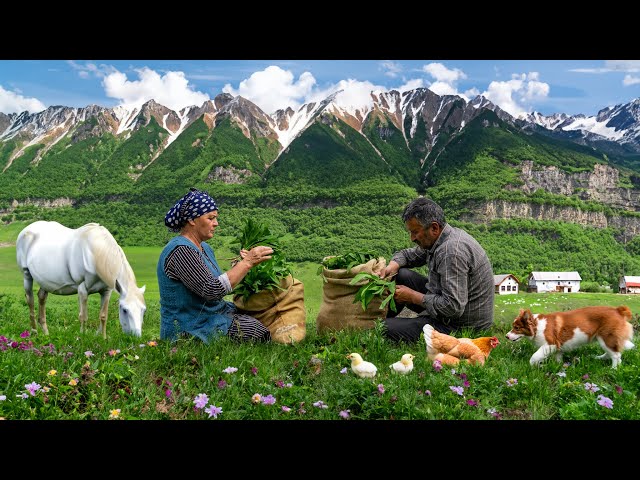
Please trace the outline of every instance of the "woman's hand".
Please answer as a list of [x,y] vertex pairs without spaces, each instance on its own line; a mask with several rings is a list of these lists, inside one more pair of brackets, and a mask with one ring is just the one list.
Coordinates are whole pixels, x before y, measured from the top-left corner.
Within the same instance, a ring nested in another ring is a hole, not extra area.
[[263,246],[257,246],[249,250],[242,249],[240,252],[240,257],[252,267],[257,265],[272,258],[273,249],[271,247]]

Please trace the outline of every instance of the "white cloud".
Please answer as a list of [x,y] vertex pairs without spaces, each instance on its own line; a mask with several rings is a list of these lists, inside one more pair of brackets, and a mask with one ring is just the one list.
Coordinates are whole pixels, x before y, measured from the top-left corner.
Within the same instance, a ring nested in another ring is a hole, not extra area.
[[285,70],[277,66],[270,66],[265,69],[254,73],[247,79],[241,81],[237,89],[233,88],[230,84],[226,84],[222,90],[234,96],[242,96],[259,106],[265,113],[270,114],[279,109],[291,107],[295,110],[305,101],[306,97],[311,94],[316,81],[312,74],[308,72],[302,73],[296,82],[291,71]]
[[462,70],[456,68],[450,69],[439,63],[431,63],[422,67],[423,71],[429,74],[438,82],[447,83],[454,87],[459,80],[468,78]]
[[492,81],[489,85],[486,91],[481,94],[514,117],[532,110],[529,104],[534,100],[538,101],[547,97],[550,91],[548,83],[540,82],[538,72],[531,72],[527,74],[512,74],[511,80],[507,81]]
[[412,79],[407,81],[402,85],[400,87],[396,87],[395,90],[397,90],[401,93],[405,91],[411,90],[419,88],[424,88],[425,84],[424,80],[420,78],[418,79]]
[[594,73],[625,72],[640,72],[640,60],[607,60],[604,67],[570,69],[569,71],[581,73]]
[[640,77],[636,77],[629,75],[625,75],[624,79],[623,80],[623,84],[624,86],[628,86],[636,84],[640,84]]
[[97,65],[93,63],[89,62],[82,64],[71,60],[67,62],[73,69],[77,71],[80,78],[87,79],[93,76],[100,78],[102,78],[112,73],[119,72],[116,68],[112,66],[104,64]]
[[31,113],[36,113],[45,110],[46,106],[39,100],[35,98],[29,98],[25,97],[18,92],[6,90],[0,85],[0,112],[7,114],[12,113],[20,113],[26,110]]
[[474,98],[480,94],[480,91],[475,87],[472,88],[467,90],[466,90],[463,95],[465,98],[470,99]]
[[354,106],[364,106],[372,104],[373,100],[371,96],[371,91],[387,91],[385,87],[376,85],[368,81],[361,81],[353,79],[342,80],[323,89],[317,89],[310,93],[305,100],[305,103],[310,102],[316,102],[321,101],[337,91],[342,90],[334,99],[334,103],[341,107],[347,108]]
[[384,72],[384,74],[388,76],[393,78],[397,77],[399,73],[403,70],[402,65],[396,62],[390,61],[384,61],[380,63],[380,67]]
[[177,111],[185,107],[194,105],[200,106],[210,98],[207,94],[193,90],[189,85],[184,73],[179,71],[170,71],[162,75],[144,66],[143,68],[135,70],[140,80],[128,80],[126,74],[116,71],[105,76],[102,81],[107,96],[118,99],[123,105],[140,104],[152,99],[160,104]]

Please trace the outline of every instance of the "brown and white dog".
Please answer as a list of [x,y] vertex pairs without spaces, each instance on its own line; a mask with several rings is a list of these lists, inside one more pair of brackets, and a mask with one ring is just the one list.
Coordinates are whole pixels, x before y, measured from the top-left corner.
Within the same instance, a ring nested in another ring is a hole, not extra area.
[[505,336],[510,340],[515,341],[525,337],[533,341],[539,348],[530,359],[530,365],[537,365],[552,354],[556,352],[556,359],[562,362],[562,353],[588,343],[595,338],[606,353],[595,358],[612,358],[612,368],[616,368],[621,362],[622,351],[632,348],[633,327],[629,321],[632,315],[630,309],[626,306],[615,307],[601,306],[592,306],[569,311],[540,314],[532,314],[529,309],[521,309],[518,315],[513,322],[511,330]]

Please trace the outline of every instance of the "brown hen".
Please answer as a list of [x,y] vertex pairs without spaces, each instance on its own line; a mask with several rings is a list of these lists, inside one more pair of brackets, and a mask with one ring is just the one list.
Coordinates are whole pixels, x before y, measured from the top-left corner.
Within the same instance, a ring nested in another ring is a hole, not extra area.
[[457,338],[450,335],[441,333],[436,330],[430,325],[426,324],[423,329],[427,352],[427,357],[431,360],[439,360],[442,364],[451,365],[457,365],[461,360],[471,364],[477,364],[484,365],[485,361],[492,350],[500,343],[497,337],[480,337],[472,339],[466,338]]

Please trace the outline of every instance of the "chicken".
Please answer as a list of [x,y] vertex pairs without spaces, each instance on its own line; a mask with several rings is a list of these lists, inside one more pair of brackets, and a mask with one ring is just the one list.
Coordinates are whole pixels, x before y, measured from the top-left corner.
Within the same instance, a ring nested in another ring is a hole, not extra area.
[[445,334],[439,332],[427,323],[423,328],[425,343],[426,343],[427,357],[431,360],[439,360],[442,364],[453,365],[458,364],[461,360],[471,364],[477,364],[484,365],[485,361],[492,350],[500,343],[497,337],[479,337],[474,339],[464,338],[458,338]]
[[377,367],[373,363],[369,362],[363,360],[360,354],[356,353],[352,353],[346,356],[346,358],[351,359],[351,369],[358,377],[363,378],[374,378],[377,372]]
[[396,372],[405,375],[413,370],[413,363],[414,355],[407,353],[402,356],[401,360],[390,365],[391,369]]

